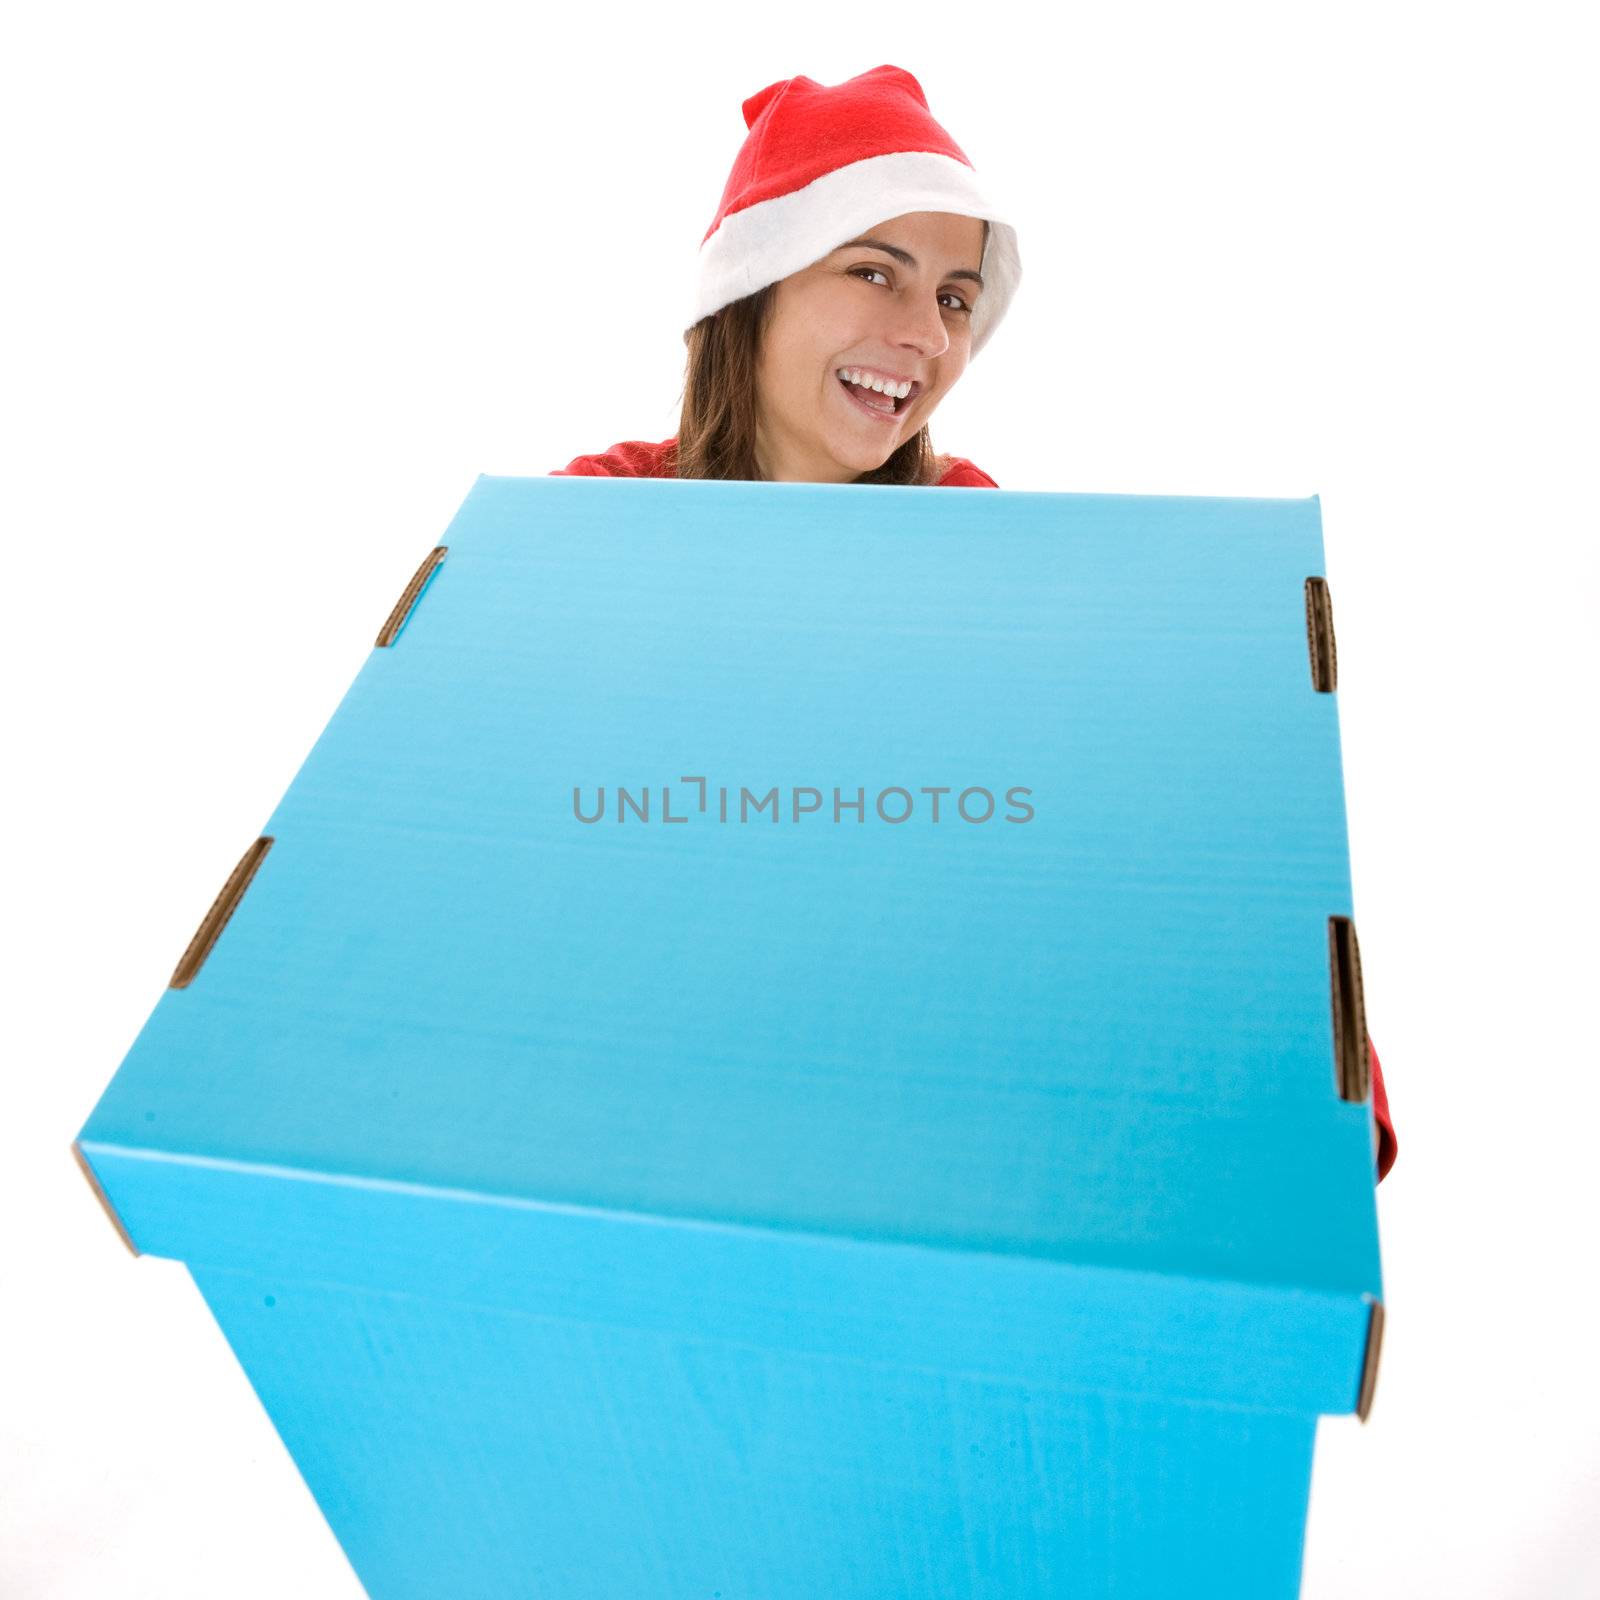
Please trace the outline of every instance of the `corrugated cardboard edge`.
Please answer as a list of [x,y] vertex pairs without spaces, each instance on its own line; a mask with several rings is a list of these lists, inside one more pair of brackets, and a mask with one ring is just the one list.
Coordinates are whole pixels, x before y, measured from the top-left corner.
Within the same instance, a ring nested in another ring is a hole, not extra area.
[[1352,918],[1332,914],[1328,919],[1330,983],[1336,1082],[1341,1099],[1358,1104],[1367,1100],[1370,1089],[1370,1052],[1366,1025],[1358,939]]
[[1382,1302],[1371,1296],[1365,1296],[1371,1303],[1356,1412],[1361,1422],[1366,1423],[1371,1410],[1377,1379],[1385,1319],[1385,1311]]
[[74,1158],[100,1204],[126,1248],[136,1258],[140,1254],[78,1144],[75,1139],[71,1147]]
[[448,546],[438,545],[424,558],[406,587],[376,638],[375,647],[382,648],[390,647],[399,634],[428,581],[447,553]]
[[1318,692],[1333,692],[1337,685],[1337,656],[1330,594],[1326,578],[1319,576],[1308,576],[1304,584],[1308,649],[1313,687]]
[[250,845],[231,873],[183,954],[169,981],[169,988],[186,988],[199,971],[240,901],[273,842],[272,836],[262,835]]

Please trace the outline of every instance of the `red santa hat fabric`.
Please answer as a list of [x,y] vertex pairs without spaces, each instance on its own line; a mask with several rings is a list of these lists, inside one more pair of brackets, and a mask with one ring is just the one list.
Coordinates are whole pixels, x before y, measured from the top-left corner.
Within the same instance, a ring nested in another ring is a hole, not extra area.
[[725,186],[720,206],[700,246],[688,325],[815,262],[874,225],[915,211],[939,211],[980,218],[991,224],[980,270],[985,283],[973,306],[971,355],[975,356],[999,324],[1020,280],[1020,262],[1011,211],[996,195],[992,183],[980,181],[967,156],[932,116],[919,81],[902,68],[885,63],[833,87],[801,75],[773,83],[742,102],[748,133]]

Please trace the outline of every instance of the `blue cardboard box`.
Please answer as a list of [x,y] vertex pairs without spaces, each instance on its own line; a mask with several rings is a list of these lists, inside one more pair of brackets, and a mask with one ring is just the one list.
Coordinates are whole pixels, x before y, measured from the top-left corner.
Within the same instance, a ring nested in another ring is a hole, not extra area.
[[207,917],[74,1147],[131,1248],[184,1261],[367,1590],[377,1599],[556,1595],[571,1600],[839,1600],[1297,1594],[1317,1417],[1370,1406],[1383,1319],[1369,1082],[1341,776],[1333,639],[1317,500],[1198,499],[659,480],[482,477],[390,616],[365,666]]

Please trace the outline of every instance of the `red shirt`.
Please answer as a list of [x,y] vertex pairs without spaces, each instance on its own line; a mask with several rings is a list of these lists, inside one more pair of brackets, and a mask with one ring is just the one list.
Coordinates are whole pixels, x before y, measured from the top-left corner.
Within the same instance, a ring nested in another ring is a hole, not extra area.
[[[604,453],[576,457],[565,467],[548,475],[581,475],[655,477],[666,476],[667,458],[677,439],[675,435],[658,443],[627,441],[616,444]],[[936,487],[999,487],[996,482],[968,459],[941,455],[938,459],[942,472]]]
[[[655,477],[666,476],[669,454],[676,441],[676,435],[658,443],[622,441],[603,453],[579,456],[549,475],[577,475]],[[1398,1148],[1390,1117],[1386,1092],[1376,1047],[1369,1038],[1372,1101],[1378,1138],[1377,1179],[1380,1183],[1394,1164]],[[967,458],[940,455],[937,459],[942,472],[935,487],[999,487],[995,481]]]

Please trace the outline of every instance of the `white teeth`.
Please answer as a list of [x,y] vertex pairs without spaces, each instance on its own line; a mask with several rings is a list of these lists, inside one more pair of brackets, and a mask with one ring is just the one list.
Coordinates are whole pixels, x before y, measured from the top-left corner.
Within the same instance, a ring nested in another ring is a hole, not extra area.
[[887,394],[893,397],[902,399],[907,397],[912,386],[910,381],[897,384],[878,378],[867,376],[859,369],[839,369],[839,376],[854,384],[870,389],[874,392]]

